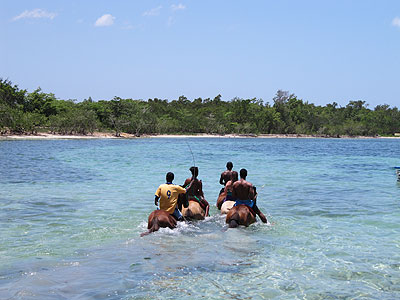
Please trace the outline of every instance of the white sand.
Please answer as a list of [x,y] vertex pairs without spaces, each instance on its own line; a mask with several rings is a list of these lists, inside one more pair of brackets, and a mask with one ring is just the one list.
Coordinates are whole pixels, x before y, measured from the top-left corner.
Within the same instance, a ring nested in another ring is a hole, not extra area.
[[[205,138],[203,137],[212,138],[324,138],[324,136],[309,135],[299,134],[262,134],[258,135],[250,134],[228,134],[224,135],[212,134],[175,135],[171,134],[151,135],[142,135],[138,137],[132,134],[122,133],[120,137],[116,137],[116,136],[110,133],[95,132],[95,133],[87,135],[64,135],[45,133],[39,133],[35,135],[0,135],[0,140],[29,140],[52,139],[115,139],[136,138]],[[357,136],[353,137],[347,136],[340,136],[340,138],[387,138],[400,139],[400,137],[371,137]]]

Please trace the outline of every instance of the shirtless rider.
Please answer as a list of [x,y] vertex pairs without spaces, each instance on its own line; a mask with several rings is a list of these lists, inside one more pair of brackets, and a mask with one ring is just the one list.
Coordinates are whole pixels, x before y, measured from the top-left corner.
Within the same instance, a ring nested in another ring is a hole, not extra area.
[[247,173],[247,169],[240,169],[240,180],[233,183],[232,196],[236,201],[235,206],[243,204],[248,206],[253,209],[253,210],[260,218],[262,222],[267,223],[267,220],[263,213],[260,211],[256,204],[256,200],[257,196],[256,190],[250,182],[246,181]]
[[232,175],[230,180],[226,183],[225,187],[226,197],[224,200],[225,201],[234,201],[236,200],[232,195],[233,189],[233,185],[237,180],[238,182],[238,172],[236,171],[232,171],[231,173]]
[[217,208],[220,209],[225,201],[234,201],[236,200],[232,197],[232,193],[233,183],[237,181],[238,179],[238,172],[234,171],[232,171],[231,174],[232,175],[230,180],[226,183],[224,190],[225,194],[225,196],[224,198],[218,197],[217,204]]
[[199,172],[198,167],[192,166],[189,170],[191,171],[192,175],[192,177],[186,179],[183,186],[185,187],[192,183],[191,189],[187,189],[188,200],[193,200],[198,201],[200,205],[205,211],[205,216],[209,216],[209,203],[205,200],[204,195],[202,188],[202,181],[198,179],[197,178]]
[[[227,170],[221,173],[220,180],[220,184],[225,186],[227,182],[231,180],[232,173],[233,163],[229,161],[226,165]],[[225,188],[223,187],[220,192],[219,194],[221,194],[224,190]]]

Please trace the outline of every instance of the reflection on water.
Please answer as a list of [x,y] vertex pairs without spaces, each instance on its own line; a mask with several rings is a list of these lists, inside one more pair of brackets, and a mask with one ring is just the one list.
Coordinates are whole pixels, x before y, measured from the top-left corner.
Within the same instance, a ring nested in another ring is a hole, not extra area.
[[[397,140],[271,139],[142,139],[134,140],[20,141],[0,142],[0,298],[31,299],[174,299],[178,298],[189,299],[339,299],[395,299],[400,297],[400,229],[399,188],[393,166],[399,165],[400,148]],[[233,160],[236,171],[245,166],[249,172],[248,179],[258,187],[259,205],[273,225],[257,223],[248,228],[228,229],[215,207],[211,209],[211,217],[199,222],[181,223],[176,230],[164,229],[141,239],[138,234],[146,230],[147,215],[154,209],[154,191],[163,182],[167,171],[175,172],[175,183],[183,184],[193,160],[186,141],[190,143],[203,183],[206,198],[211,204],[215,203],[220,187],[218,180],[227,160]]]

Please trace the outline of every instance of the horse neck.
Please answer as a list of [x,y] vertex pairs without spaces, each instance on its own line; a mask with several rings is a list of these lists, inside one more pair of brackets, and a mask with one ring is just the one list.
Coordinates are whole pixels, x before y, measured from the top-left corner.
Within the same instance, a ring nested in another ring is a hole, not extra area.
[[178,197],[178,206],[183,205],[183,207],[188,207],[189,203],[188,199],[186,194],[180,194]]

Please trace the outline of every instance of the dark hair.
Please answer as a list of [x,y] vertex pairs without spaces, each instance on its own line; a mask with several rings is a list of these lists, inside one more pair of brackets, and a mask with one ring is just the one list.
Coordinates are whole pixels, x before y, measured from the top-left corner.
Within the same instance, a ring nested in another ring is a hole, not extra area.
[[238,172],[236,171],[232,171],[231,178],[233,182],[238,181]]
[[233,166],[233,163],[229,161],[230,162],[227,162],[226,166],[228,170],[232,170]]
[[172,182],[174,179],[174,174],[172,172],[168,172],[166,175],[166,181],[168,182]]
[[244,179],[247,177],[247,170],[243,168],[243,169],[240,170],[240,177]]
[[189,169],[194,177],[197,177],[199,172],[198,167],[192,166],[193,167],[189,167],[191,168]]

